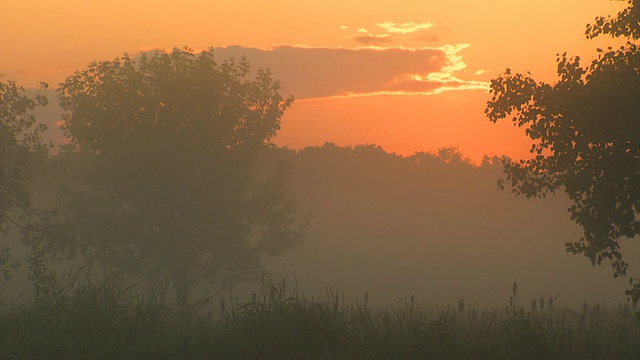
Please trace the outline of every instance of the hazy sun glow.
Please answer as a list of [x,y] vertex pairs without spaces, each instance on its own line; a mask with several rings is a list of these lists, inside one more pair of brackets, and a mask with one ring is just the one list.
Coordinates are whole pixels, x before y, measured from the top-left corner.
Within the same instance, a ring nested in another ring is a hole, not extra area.
[[75,70],[84,68],[91,61],[110,60],[126,52],[132,55],[151,50],[188,46],[194,49],[216,48],[220,58],[245,55],[255,67],[268,67],[281,82],[285,95],[293,94],[298,101],[283,119],[281,134],[275,140],[277,144],[297,148],[331,141],[343,145],[375,143],[387,150],[409,155],[416,151],[433,151],[442,146],[455,145],[476,162],[484,155],[504,154],[515,157],[527,156],[529,142],[522,132],[508,124],[491,124],[483,115],[489,80],[509,67],[517,71],[529,71],[540,80],[553,81],[555,72],[555,54],[566,52],[588,59],[594,56],[596,48],[610,40],[587,41],[583,36],[585,25],[597,16],[616,12],[625,4],[600,0],[581,0],[524,2],[503,0],[455,0],[446,2],[431,0],[404,0],[385,2],[331,0],[302,2],[296,0],[215,2],[202,0],[137,0],[39,2],[16,0],[5,0],[0,11],[0,67],[0,76],[31,88],[43,80],[55,87]]

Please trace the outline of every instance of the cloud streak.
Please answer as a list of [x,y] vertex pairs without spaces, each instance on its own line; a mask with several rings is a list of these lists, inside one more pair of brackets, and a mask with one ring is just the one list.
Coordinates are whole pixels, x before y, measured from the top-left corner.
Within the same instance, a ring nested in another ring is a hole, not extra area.
[[384,30],[389,33],[395,33],[404,35],[432,28],[434,25],[432,22],[420,23],[409,22],[401,24],[396,24],[392,22],[385,22],[374,24],[378,27]]
[[380,94],[425,95],[454,90],[489,89],[486,82],[462,79],[456,75],[467,67],[459,53],[470,45],[458,44],[439,47],[412,49],[397,47],[376,47],[372,46],[353,49],[337,48],[322,48],[299,46],[281,46],[268,49],[263,49],[235,46],[214,49],[215,56],[219,60],[244,57],[248,59],[253,69],[264,68],[270,69],[274,78],[279,80],[285,94],[293,94],[297,100],[314,98],[359,96]]
[[[418,35],[413,38],[431,42],[438,41],[438,37],[432,34],[428,36],[424,35],[424,31],[430,29],[435,25],[431,22],[419,23],[410,22],[399,24],[388,22],[376,23],[375,26],[383,31],[382,33],[374,33],[365,28],[359,28],[354,35],[350,36],[349,39],[360,44],[367,45],[389,45],[397,37],[401,39],[407,35],[411,34]],[[341,30],[349,30],[349,27],[343,25],[339,26]],[[393,34],[394,39],[391,38]]]

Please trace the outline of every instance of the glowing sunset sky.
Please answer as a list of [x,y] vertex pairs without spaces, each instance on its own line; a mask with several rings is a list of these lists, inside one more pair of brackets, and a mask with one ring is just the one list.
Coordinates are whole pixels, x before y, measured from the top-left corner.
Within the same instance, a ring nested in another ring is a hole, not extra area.
[[433,151],[443,146],[455,145],[476,162],[484,155],[504,154],[514,157],[527,156],[529,140],[508,122],[491,124],[484,115],[488,82],[509,67],[516,71],[530,71],[537,80],[553,81],[556,67],[555,54],[565,52],[591,60],[596,48],[611,43],[611,39],[585,40],[585,25],[599,15],[616,14],[626,3],[603,0],[485,0],[476,0],[314,1],[292,0],[213,1],[209,0],[67,0],[57,1],[3,0],[0,10],[0,74],[4,80],[14,80],[26,87],[33,87],[40,81],[47,82],[54,88],[76,69],[83,69],[91,61],[110,60],[126,52],[132,56],[142,51],[188,46],[195,49],[215,47],[220,58],[246,55],[253,66],[270,68],[275,78],[280,79],[284,95],[294,94],[296,101],[283,119],[281,132],[274,142],[298,149],[331,141],[339,145],[378,144],[388,151],[409,155],[416,151]]

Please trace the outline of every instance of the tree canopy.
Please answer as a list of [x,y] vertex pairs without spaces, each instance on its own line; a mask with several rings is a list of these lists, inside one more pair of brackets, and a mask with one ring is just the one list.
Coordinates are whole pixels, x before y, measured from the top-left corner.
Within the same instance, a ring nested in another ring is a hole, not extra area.
[[68,168],[66,212],[74,230],[77,244],[84,255],[113,269],[141,274],[153,279],[171,281],[177,290],[179,302],[187,302],[190,289],[203,280],[219,281],[221,275],[241,279],[258,267],[260,253],[277,254],[300,243],[304,234],[304,222],[298,221],[295,203],[275,173],[270,176],[254,173],[254,160],[280,128],[280,118],[293,100],[279,95],[280,88],[267,71],[258,70],[254,79],[248,79],[250,68],[246,60],[215,62],[212,49],[195,55],[190,49],[174,49],[171,53],[159,52],[135,60],[126,55],[111,61],[95,63],[67,78],[58,91],[63,110],[64,130],[69,143],[64,153]]
[[[587,25],[586,36],[592,38],[603,34],[627,38],[627,43],[619,48],[598,49],[597,56],[588,66],[582,66],[580,57],[568,58],[566,53],[558,56],[558,81],[554,84],[537,82],[528,74],[513,74],[510,69],[490,83],[492,96],[485,111],[492,122],[514,115],[511,120],[518,126],[525,127],[525,132],[534,141],[531,150],[535,158],[506,163],[505,171],[514,193],[534,197],[561,189],[567,193],[573,204],[569,209],[571,218],[584,229],[584,237],[574,242],[566,242],[567,252],[586,255],[594,264],[601,265],[606,259],[612,263],[614,277],[626,276],[628,264],[623,258],[619,239],[637,237],[640,233],[640,56],[637,41],[640,37],[640,1],[628,0],[628,6],[615,17],[598,17],[594,24]],[[630,278],[631,287],[626,294],[635,302],[640,301],[640,279]]]
[[[41,140],[41,133],[46,130],[46,125],[38,123],[32,112],[36,107],[48,105],[48,100],[44,95],[38,94],[33,97],[27,96],[23,87],[19,86],[14,81],[0,82],[0,235],[4,237],[10,232],[17,229],[22,233],[26,228],[28,219],[33,213],[29,194],[25,184],[43,170],[48,148]],[[10,256],[8,247],[0,248],[0,270],[6,279],[9,279]],[[42,83],[41,88],[46,89],[46,84]]]

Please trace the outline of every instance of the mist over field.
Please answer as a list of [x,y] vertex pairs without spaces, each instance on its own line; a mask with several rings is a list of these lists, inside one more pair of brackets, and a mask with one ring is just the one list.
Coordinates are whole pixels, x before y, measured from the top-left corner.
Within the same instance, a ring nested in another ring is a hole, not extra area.
[[[467,303],[484,308],[508,304],[512,283],[518,281],[521,299],[559,295],[558,302],[577,307],[584,302],[622,302],[627,280],[613,279],[607,266],[593,268],[588,258],[566,254],[563,243],[574,241],[582,235],[581,229],[569,219],[567,211],[570,204],[564,193],[538,200],[512,196],[509,191],[498,191],[497,180],[503,176],[500,158],[487,159],[479,166],[470,165],[456,149],[441,149],[440,155],[420,153],[410,157],[396,156],[372,145],[343,148],[327,144],[319,148],[308,148],[297,153],[280,149],[278,156],[288,158],[290,165],[289,181],[303,212],[312,214],[310,228],[304,245],[281,256],[266,261],[266,267],[275,278],[296,276],[300,292],[321,295],[326,287],[336,287],[355,297],[368,292],[372,300],[384,304],[394,303],[405,295],[414,295],[424,303],[453,304],[463,297]],[[622,243],[629,255],[640,254],[637,244]]]
[[[341,147],[328,143],[321,147],[311,147],[298,151],[281,148],[265,151],[258,162],[257,174],[280,172],[299,205],[299,213],[309,217],[310,224],[303,244],[279,256],[262,258],[266,281],[277,282],[284,279],[290,289],[297,285],[298,293],[308,297],[322,297],[330,290],[341,293],[352,299],[362,298],[366,292],[372,304],[385,307],[413,294],[419,302],[446,306],[462,299],[469,305],[480,308],[508,306],[514,280],[519,284],[519,298],[525,304],[535,297],[557,297],[558,304],[577,308],[585,302],[612,304],[623,302],[627,281],[612,278],[608,266],[592,267],[588,258],[566,254],[564,243],[577,240],[582,234],[580,228],[570,220],[567,211],[570,203],[563,193],[541,199],[529,199],[498,190],[497,180],[504,177],[501,159],[487,157],[480,165],[472,164],[455,148],[442,148],[438,154],[420,153],[407,157],[390,154],[375,145]],[[28,267],[24,264],[15,271],[13,281],[2,283],[2,300],[6,302],[30,288],[25,275]],[[32,184],[34,203],[50,202],[53,191],[46,178]],[[260,287],[259,281],[234,284],[235,295],[247,298]],[[623,249],[632,260],[639,250],[637,245],[622,241]],[[54,266],[60,275],[70,270],[69,263]],[[214,295],[219,288],[214,289],[196,291],[197,295]],[[73,269],[78,269],[83,263],[77,259]],[[17,250],[16,257],[27,255]]]

